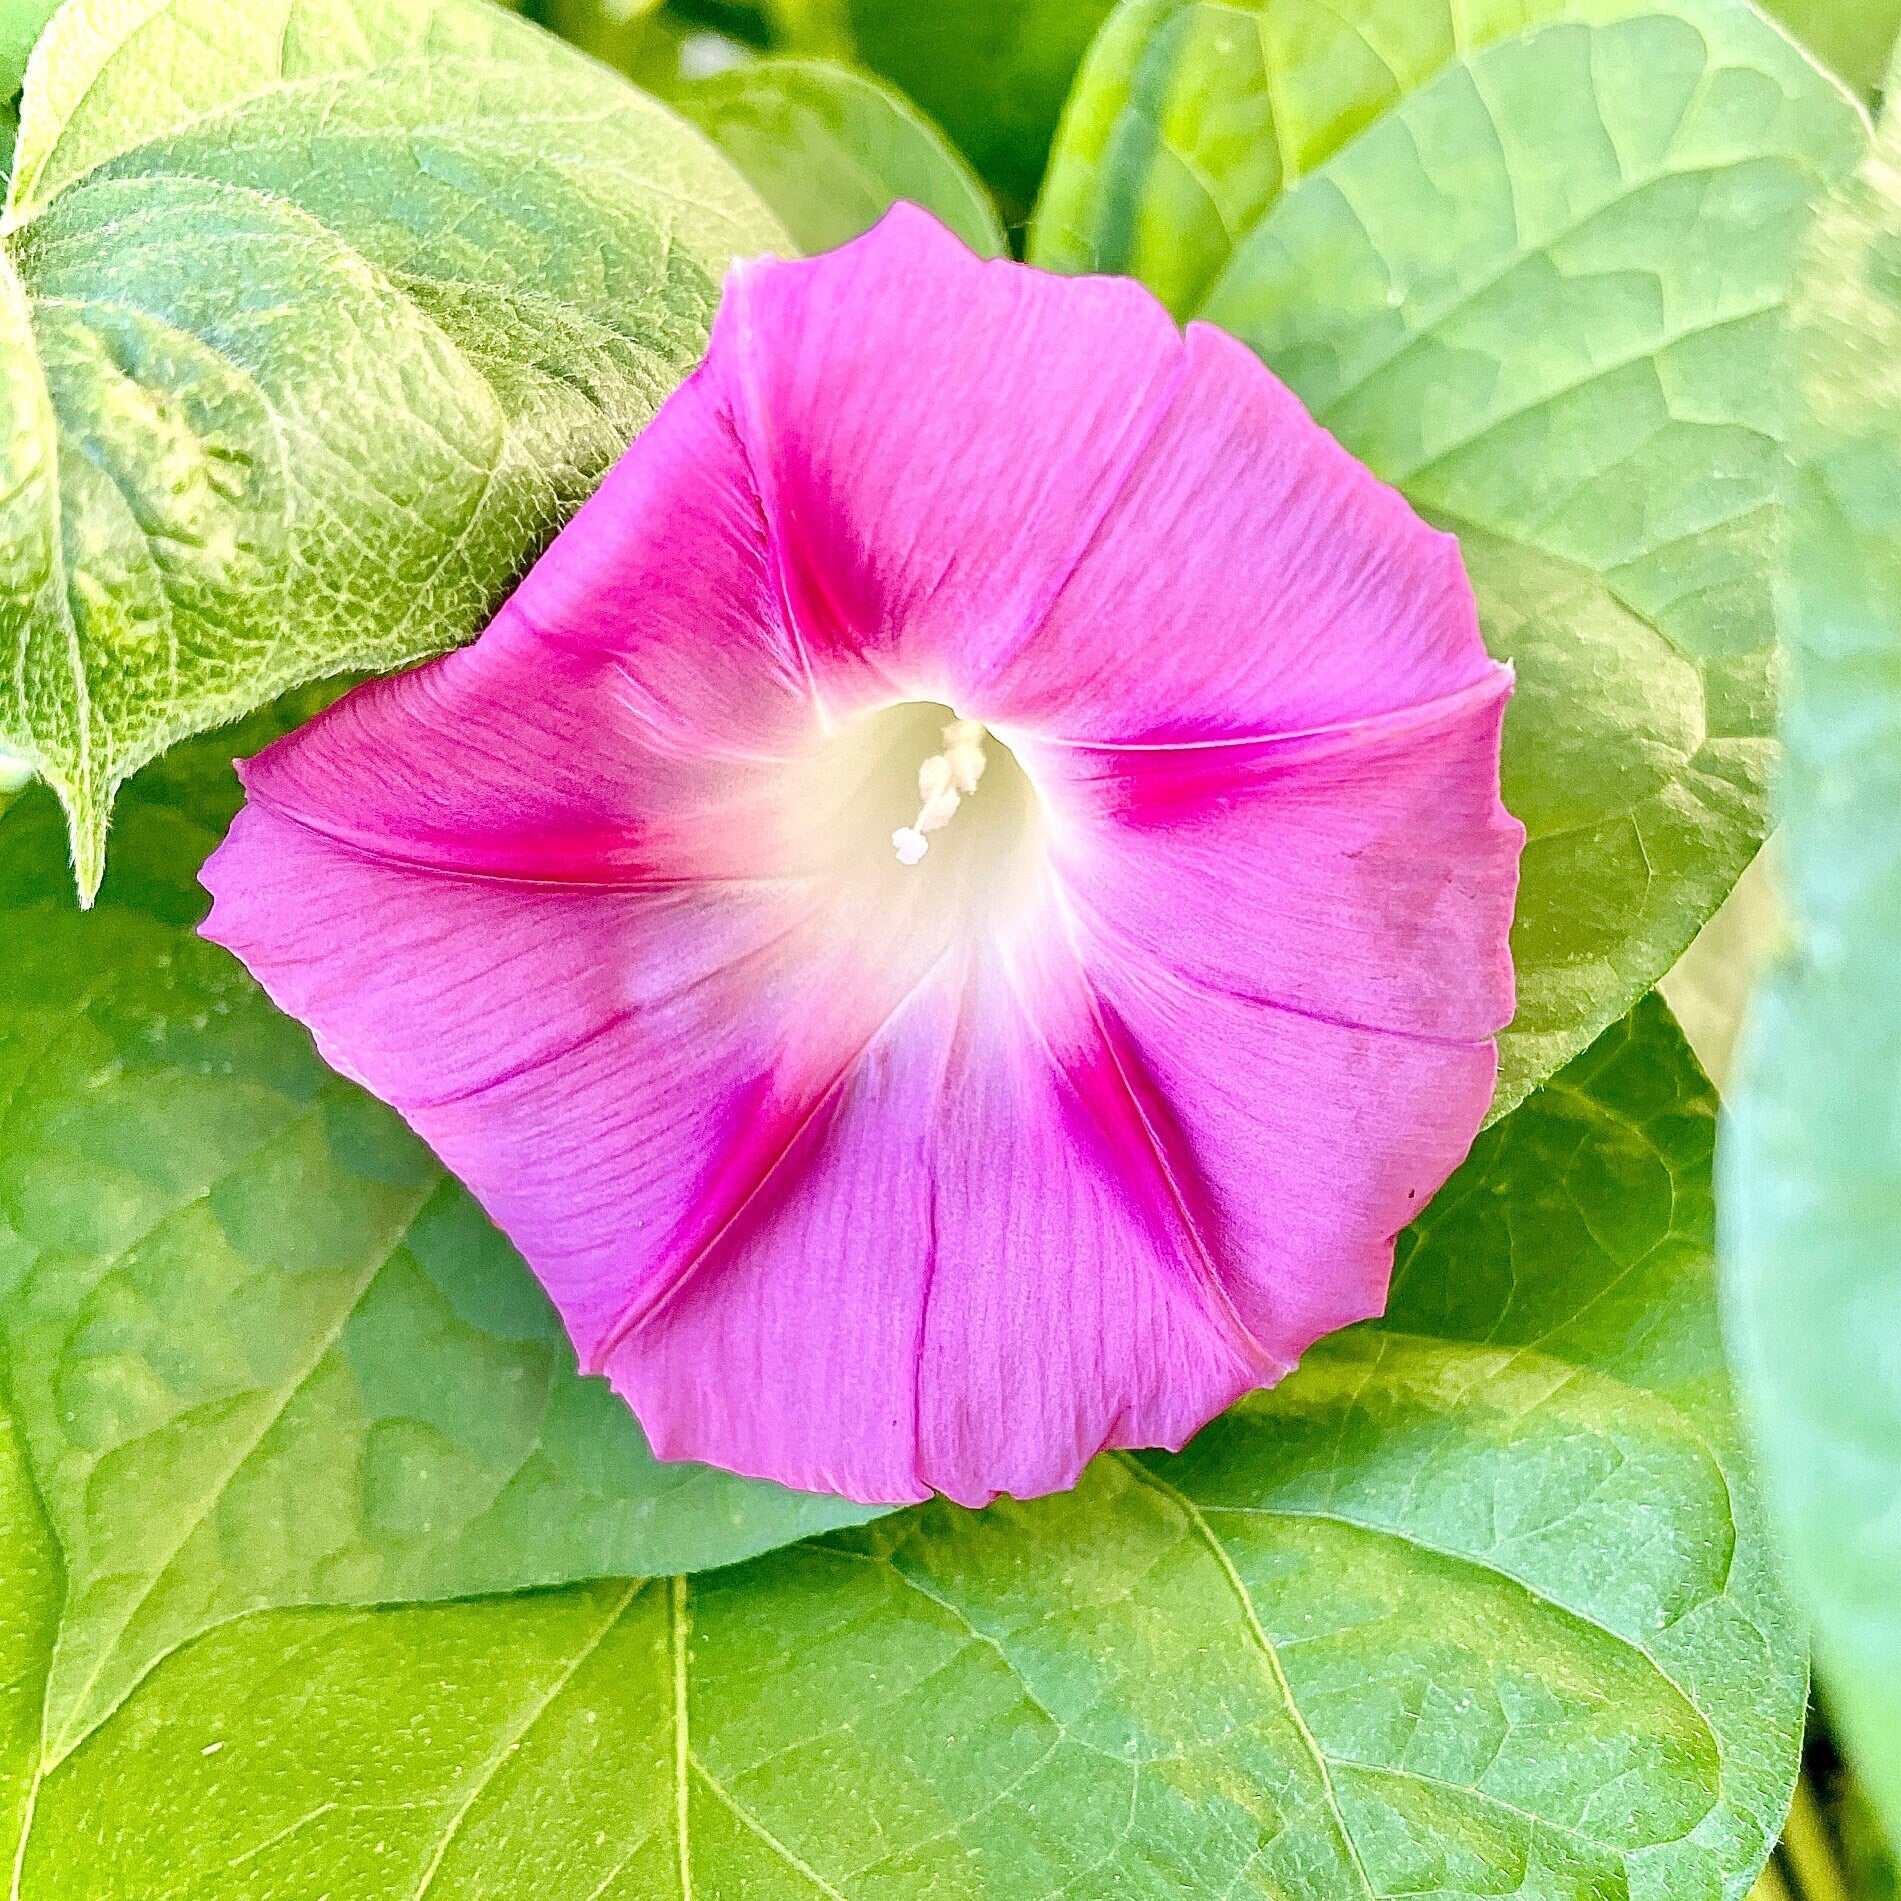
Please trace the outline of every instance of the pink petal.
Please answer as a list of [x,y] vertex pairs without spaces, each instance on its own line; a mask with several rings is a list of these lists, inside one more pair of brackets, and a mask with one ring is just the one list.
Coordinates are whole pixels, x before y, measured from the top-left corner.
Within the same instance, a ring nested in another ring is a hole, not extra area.
[[969,686],[1038,626],[1148,447],[1184,368],[1181,334],[1142,287],[1119,279],[1058,279],[1005,262],[981,262],[925,213],[900,202],[868,238],[811,262],[740,267],[721,313],[734,347],[724,366],[777,539],[782,581],[827,705],[854,704],[881,693],[965,703]]
[[1498,675],[1484,648],[1455,538],[1428,529],[1404,502],[1311,422],[1298,400],[1236,340],[1199,323],[1189,328],[1174,398],[1091,544],[1037,629],[975,692],[1002,724],[1077,740],[1159,743],[1291,734],[1391,714],[1464,691]]
[[985,956],[939,970],[889,1024],[818,1123],[804,1132],[776,1189],[607,1365],[665,1456],[690,1456],[868,1500],[908,1502],[938,1490],[967,1505],[1066,1488],[1104,1445],[1180,1445],[1214,1413],[1291,1362],[1268,1363],[1234,1320],[1181,1222],[1149,1135],[1070,968],[1066,979]]
[[941,949],[894,900],[845,927],[825,909],[832,890],[815,878],[762,875],[751,766],[667,757],[610,717],[617,703],[596,669],[507,616],[470,650],[357,692],[243,769],[250,798],[202,875],[215,900],[204,933],[238,952],[282,1008],[310,1025],[327,1060],[399,1109],[521,1247],[555,1297],[583,1359],[707,1244]]
[[1312,423],[1296,398],[1232,337],[1198,324],[1184,337],[1141,287],[1118,279],[1063,280],[974,256],[925,214],[900,203],[870,237],[820,260],[744,270],[729,291],[731,357],[725,368],[776,534],[785,590],[826,701],[851,706],[882,690],[978,710],[999,727],[1079,738],[1159,741],[1296,731],[1397,710],[1474,685],[1493,674],[1453,536],[1439,534]]
[[1230,1301],[1249,1333],[1287,1367],[1323,1334],[1383,1311],[1396,1235],[1427,1203],[1462,1159],[1492,1097],[1497,1056],[1490,1042],[1431,1041],[1379,1032],[1234,999],[1153,969],[1106,963],[1095,976],[1104,1011],[1117,1023],[1157,1102],[1165,1103],[1182,1153],[1194,1156],[1203,1187],[1201,1227]]
[[724,815],[769,790],[759,770],[807,741],[812,702],[779,618],[762,517],[716,376],[704,367],[674,394],[640,440],[640,454],[620,462],[474,646],[350,694],[318,722],[240,769],[249,794],[329,836],[397,862],[545,881],[617,882],[743,875],[726,851],[736,832]]
[[1407,1036],[1486,1043],[1514,1008],[1508,938],[1523,830],[1498,802],[1498,757],[1510,675],[1494,667],[1477,684],[1428,703],[1308,733],[1259,740],[1142,748],[1041,743],[1024,748],[1031,769],[1066,819],[1051,840],[1056,871],[1098,961],[1161,970],[1236,1000]]
[[659,1269],[666,1240],[689,1241],[717,1194],[722,1165],[795,1107],[774,1108],[770,1093],[784,1022],[758,1008],[757,992],[784,977],[784,907],[749,895],[569,888],[433,872],[340,845],[254,799],[204,873],[217,898],[205,932],[240,952],[278,1005],[311,1025],[325,1059],[395,1105],[532,1259],[585,1359]]
[[[738,348],[738,318],[730,300],[718,317],[707,360],[671,398],[640,438],[638,455],[624,457],[532,570],[505,608],[546,639],[614,672],[613,692],[568,703],[574,720],[609,710],[621,721],[716,756],[772,755],[804,735],[810,724],[810,686],[798,640],[783,620],[762,503],[732,407],[726,369]],[[581,761],[595,749],[582,743]]]

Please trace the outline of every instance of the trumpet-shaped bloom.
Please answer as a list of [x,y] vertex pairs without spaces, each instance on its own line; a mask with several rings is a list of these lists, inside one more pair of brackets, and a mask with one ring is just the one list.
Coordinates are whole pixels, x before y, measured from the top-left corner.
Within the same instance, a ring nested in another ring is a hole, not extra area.
[[873,234],[823,259],[737,268],[704,359],[471,648],[359,690],[243,768],[248,802],[204,875],[216,901],[206,932],[238,954],[337,1067],[397,1107],[512,1237],[557,1304],[581,1357],[632,1403],[658,1452],[877,1502],[1047,1493],[1104,1446],[1176,1445],[1243,1392],[1281,1377],[1316,1337],[1382,1308],[1395,1235],[1458,1163],[1486,1111],[1512,988],[1507,938],[1522,833],[1499,804],[1499,736],[1510,676],[1486,657],[1456,549],[1335,445],[1242,346],[1201,325],[1182,333],[1139,286],[979,262],[921,213],[901,206]]

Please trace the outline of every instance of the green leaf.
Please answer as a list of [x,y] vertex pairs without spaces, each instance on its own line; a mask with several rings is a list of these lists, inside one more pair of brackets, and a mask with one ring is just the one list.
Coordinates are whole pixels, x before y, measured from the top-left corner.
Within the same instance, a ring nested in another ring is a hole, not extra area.
[[8,1878],[11,1901],[19,1898],[19,1861],[27,1842],[42,1772],[41,1735],[42,1697],[49,1662],[57,1635],[63,1588],[58,1554],[41,1513],[12,1418],[0,1416],[0,1550],[6,1557],[0,1572],[0,1870]]
[[757,198],[695,131],[591,62],[480,0],[74,0],[39,42],[28,79],[0,264],[8,412],[0,421],[7,560],[0,574],[0,739],[30,756],[67,805],[82,898],[97,888],[113,788],[166,745],[339,668],[394,668],[465,638],[700,353],[723,271],[732,254],[784,242]]
[[60,4],[60,0],[4,0],[0,5],[0,103],[10,99],[20,90],[30,53],[46,24]]
[[803,55],[845,60],[854,56],[855,46],[850,20],[850,0],[764,0],[763,10],[773,41]]
[[[1683,14],[1667,0],[1417,0],[1405,7],[1366,0],[1121,0],[1090,49],[1063,115],[1029,241],[1031,260],[1056,271],[1117,271],[1142,278],[1179,317],[1192,317],[1239,245],[1282,195],[1428,81],[1493,44],[1560,21],[1603,26],[1648,15]],[[1876,0],[1875,11],[1901,12],[1901,0]],[[1801,12],[1804,0],[1782,0],[1776,11]],[[1862,12],[1863,0],[1841,0],[1836,10]]]
[[1823,215],[1798,308],[1808,407],[1783,620],[1791,671],[1778,850],[1793,942],[1754,1004],[1724,1166],[1729,1315],[1745,1395],[1761,1436],[1795,1583],[1815,1614],[1817,1658],[1842,1735],[1858,1753],[1866,1787],[1901,1842],[1901,1385],[1901,1120],[1896,1114],[1901,1028],[1901,121],[1891,111],[1864,173]]
[[1806,1682],[1802,1645],[1772,1587],[1724,1396],[1710,1266],[1712,1098],[1664,1011],[1653,1002],[1494,1131],[1407,1242],[1389,1321],[1327,1342],[1292,1379],[1216,1424],[1182,1457],[1100,1459],[1073,1495],[973,1514],[941,1503],[709,1575],[412,1610],[275,1612],[226,1625],[159,1666],[114,1717],[44,1779],[23,1861],[22,1901],[189,1894],[197,1901],[535,1894],[546,1901],[644,1901],[655,1895],[913,1897],[1231,1894],[1313,1901],[1372,1895],[1739,1898],[1766,1854],[1793,1785]]
[[[1853,102],[1742,0],[1685,0],[1660,8],[1600,1],[1577,18],[1498,38],[1522,6],[1381,8],[1363,0],[1319,10],[1272,0],[1244,9],[1132,0],[1110,27],[1070,110],[1068,145],[1095,128],[1105,155],[1087,186],[1054,180],[1034,256],[1070,265],[1079,229],[1120,231],[1097,261],[1137,266],[1175,301],[1243,337],[1346,446],[1461,541],[1490,647],[1519,671],[1505,742],[1505,795],[1529,831],[1514,938],[1520,1012],[1503,1042],[1498,1114],[1579,1050],[1672,967],[1760,843],[1773,713],[1771,588],[1786,475],[1782,317],[1796,252],[1817,195],[1858,160],[1866,127]],[[1188,177],[1208,183],[1218,216],[1189,217],[1181,196]],[[1479,43],[1456,51],[1454,20]]]
[[1866,94],[1873,94],[1884,80],[1901,26],[1901,0],[1764,0],[1765,5],[1853,87]]
[[757,189],[803,253],[829,250],[870,229],[896,199],[923,205],[983,256],[1001,256],[1007,248],[996,210],[981,182],[937,130],[894,91],[844,66],[817,60],[768,59],[676,86],[667,95],[673,105],[700,126]]
[[1583,9],[1566,0],[1415,0],[1405,8],[1359,0],[1121,0],[1089,51],[1064,112],[1030,234],[1030,260],[1053,270],[1120,272],[1142,278],[1179,317],[1192,317],[1235,249],[1281,195],[1414,90],[1461,58],[1520,30]]
[[[843,0],[858,58],[916,100],[970,158],[1013,222],[1027,217],[1038,190],[1065,95],[1095,31],[1112,9],[1112,0],[887,0]],[[806,0],[799,11],[816,11],[821,21],[836,18],[836,9],[813,9]],[[827,37],[835,49],[840,37],[834,29]]]
[[[0,1003],[0,1327],[17,1419],[71,1582],[46,1698],[46,1759],[57,1762],[160,1657],[206,1628],[259,1606],[438,1598],[621,1574],[720,1565],[870,1513],[849,1504],[653,1459],[631,1414],[599,1379],[582,1379],[556,1314],[519,1258],[392,1113],[323,1068],[302,1029],[276,1012],[234,961],[189,931],[203,898],[190,877],[237,802],[229,736],[181,746],[127,788],[112,874],[90,915],[45,897],[61,864],[58,813],[42,789],[0,817],[0,928],[10,959]],[[262,715],[237,737],[251,748],[279,721]]]

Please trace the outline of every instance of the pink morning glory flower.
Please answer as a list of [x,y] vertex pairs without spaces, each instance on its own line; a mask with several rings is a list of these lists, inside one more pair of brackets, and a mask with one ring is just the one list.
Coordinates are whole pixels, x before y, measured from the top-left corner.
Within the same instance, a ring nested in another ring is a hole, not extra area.
[[1486,654],[1456,549],[1332,442],[1245,348],[1209,327],[1180,331],[1140,286],[978,261],[921,212],[900,206],[870,236],[816,261],[747,263],[733,272],[707,355],[472,647],[361,689],[242,769],[249,801],[203,875],[217,900],[205,931],[237,953],[336,1066],[397,1107],[511,1236],[558,1306],[581,1357],[632,1403],[657,1452],[879,1503],[1063,1489],[1099,1448],[1177,1445],[1241,1394],[1283,1376],[1316,1337],[1382,1308],[1395,1235],[1457,1165],[1485,1114],[1513,992],[1507,940],[1522,832],[1499,803],[1499,732],[1511,680]]

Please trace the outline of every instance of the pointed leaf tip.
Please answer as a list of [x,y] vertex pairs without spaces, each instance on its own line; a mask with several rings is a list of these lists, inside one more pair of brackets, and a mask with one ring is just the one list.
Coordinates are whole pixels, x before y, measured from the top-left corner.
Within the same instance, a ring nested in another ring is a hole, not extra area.
[[66,810],[71,853],[77,897],[81,910],[90,910],[97,896],[103,876],[110,805],[109,797],[102,806],[89,799],[72,800],[61,793]]

